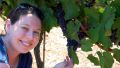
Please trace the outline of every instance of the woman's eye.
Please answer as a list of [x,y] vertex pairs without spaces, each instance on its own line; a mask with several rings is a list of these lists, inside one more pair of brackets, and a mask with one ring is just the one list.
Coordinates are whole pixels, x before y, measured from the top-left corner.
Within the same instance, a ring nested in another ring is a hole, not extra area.
[[40,32],[34,31],[34,35],[37,36],[41,35],[40,34]]
[[22,27],[22,29],[27,31],[29,29],[26,27]]

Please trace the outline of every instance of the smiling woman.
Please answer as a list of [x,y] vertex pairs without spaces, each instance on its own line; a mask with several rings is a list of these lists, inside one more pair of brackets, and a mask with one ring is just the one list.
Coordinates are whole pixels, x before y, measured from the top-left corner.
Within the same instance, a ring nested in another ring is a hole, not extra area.
[[[5,63],[10,64],[8,65],[12,68],[31,68],[32,61],[32,57],[30,52],[29,51],[35,47],[38,43],[40,39],[40,35],[42,27],[42,21],[43,17],[41,11],[37,8],[31,5],[27,4],[21,4],[21,5],[17,7],[18,8],[12,10],[8,16],[8,20],[7,18],[5,27],[6,33],[6,35],[4,36],[0,36],[1,42],[0,48],[1,46],[0,51],[0,61],[1,63]],[[5,57],[6,61],[3,60],[3,57]]]
[[[32,62],[32,57],[30,52],[29,51],[34,48],[35,48],[41,38],[40,37],[42,29],[42,24],[43,16],[41,12],[37,7],[24,3],[22,4],[16,8],[12,10],[9,14],[7,19],[5,23],[6,25],[5,24],[6,35],[2,36],[0,36],[0,67],[11,68],[31,68]],[[73,66],[72,62],[69,58],[68,56],[64,62],[65,64],[64,63],[63,67],[67,67],[72,68]],[[57,68],[59,68],[57,64],[56,67]]]

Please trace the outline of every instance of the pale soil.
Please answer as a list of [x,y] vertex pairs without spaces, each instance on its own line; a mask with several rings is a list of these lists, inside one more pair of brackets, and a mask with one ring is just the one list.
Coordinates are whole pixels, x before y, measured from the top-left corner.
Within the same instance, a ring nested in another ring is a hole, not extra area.
[[[66,38],[64,37],[60,28],[58,27],[56,28],[54,28],[50,31],[51,32],[46,34],[46,38],[45,53],[45,68],[53,68],[57,63],[62,62],[65,58],[66,55],[67,57],[67,49],[66,45],[67,41],[66,43]],[[96,56],[96,51],[101,50],[96,46],[94,46],[93,49],[93,51],[89,52],[83,52],[80,48],[77,50],[77,54],[79,58],[79,65],[75,65],[75,67],[73,68],[101,68],[98,66],[94,66],[94,64],[92,63],[86,58],[88,54],[92,54]],[[4,35],[4,30],[3,32],[4,27],[3,26],[4,24],[2,20],[0,20],[0,34],[3,33]],[[36,63],[34,57],[33,50],[31,50],[33,57],[33,64],[32,68],[37,68],[36,65]],[[119,63],[115,61],[112,68],[120,68],[120,63]],[[40,48],[41,52],[40,51],[41,57],[42,59],[43,57],[43,43]]]
[[[66,55],[67,57],[67,49],[66,45],[67,43],[66,39],[63,35],[61,30],[58,26],[57,28],[53,28],[50,32],[51,33],[47,34],[46,38],[45,53],[45,68],[52,68],[58,63],[64,60],[65,58]],[[73,68],[101,68],[98,66],[94,66],[94,64],[90,62],[87,58],[88,54],[92,54],[96,56],[96,51],[101,50],[96,46],[92,47],[93,51],[89,52],[83,52],[80,48],[77,50],[77,54],[79,58],[79,65],[75,65],[75,67]],[[115,63],[114,63],[112,68],[120,68],[120,63],[119,63],[115,61]],[[41,49],[43,49],[43,45],[42,44],[40,48],[41,50],[41,55],[43,54],[43,50]],[[33,65],[33,68],[37,68],[35,67],[37,66]],[[34,62],[33,64],[35,64],[35,61]],[[42,59],[42,56],[41,57]]]

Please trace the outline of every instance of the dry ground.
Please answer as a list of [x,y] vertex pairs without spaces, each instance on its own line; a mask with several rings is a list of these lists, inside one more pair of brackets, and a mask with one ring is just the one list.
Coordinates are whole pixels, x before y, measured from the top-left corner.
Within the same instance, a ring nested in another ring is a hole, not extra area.
[[[67,52],[66,43],[67,45],[66,37],[64,37],[62,32],[60,28],[58,27],[54,28],[49,32],[51,33],[47,34],[46,38],[45,53],[45,68],[53,68],[55,65],[56,64],[64,60],[65,56],[67,56]],[[87,58],[88,54],[91,54],[96,55],[96,51],[101,50],[96,46],[92,47],[93,51],[89,52],[83,52],[80,48],[77,50],[77,54],[79,58],[79,65],[75,65],[75,67],[73,68],[101,68],[98,66],[94,66],[94,64],[90,62]],[[114,63],[112,68],[120,68],[120,63],[119,63],[115,61],[115,63]],[[43,46],[42,44],[40,48],[41,50],[41,57],[42,59],[43,50],[42,52]],[[34,65],[33,68],[36,68]],[[34,62],[33,65],[35,62],[34,60]]]

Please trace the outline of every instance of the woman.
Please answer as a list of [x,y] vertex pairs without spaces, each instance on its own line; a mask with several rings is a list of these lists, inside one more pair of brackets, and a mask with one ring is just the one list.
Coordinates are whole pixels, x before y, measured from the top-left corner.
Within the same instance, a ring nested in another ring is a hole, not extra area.
[[[24,3],[22,4],[15,9],[12,10],[8,16],[8,20],[7,18],[5,27],[6,33],[6,35],[4,36],[0,36],[0,67],[9,68],[9,67],[12,68],[31,68],[32,62],[32,57],[30,52],[29,51],[35,47],[36,47],[36,46],[41,38],[40,37],[42,28],[42,24],[43,16],[41,12],[37,7]],[[62,66],[65,67],[72,68],[73,66],[73,65],[69,58],[67,58],[67,60],[63,62]],[[57,67],[55,68],[59,67],[59,66],[61,63],[55,66]]]

